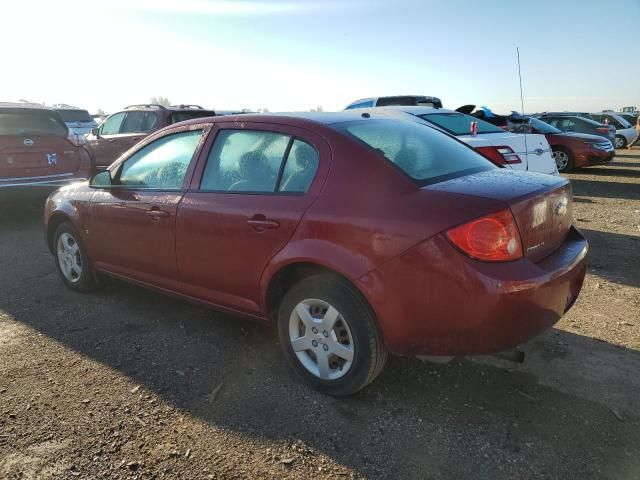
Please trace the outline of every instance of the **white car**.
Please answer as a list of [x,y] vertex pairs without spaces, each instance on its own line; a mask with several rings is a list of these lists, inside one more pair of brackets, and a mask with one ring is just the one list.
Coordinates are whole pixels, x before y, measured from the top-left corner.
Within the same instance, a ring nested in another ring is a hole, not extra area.
[[[469,145],[495,162],[513,170],[528,171],[547,174],[558,175],[556,163],[553,157],[552,150],[545,136],[540,134],[527,134],[511,133],[480,119],[458,112],[446,109],[412,106],[392,106],[358,110],[399,116],[412,121],[432,126],[452,135]],[[472,125],[475,121],[477,128],[476,132],[472,132]]]
[[607,124],[615,126],[616,128],[614,143],[614,147],[617,149],[625,148],[629,144],[633,142],[638,136],[638,132],[635,127],[635,124],[631,124],[628,120],[619,114],[610,112],[604,112],[599,114],[594,113],[590,114],[593,119],[601,123],[607,122]]

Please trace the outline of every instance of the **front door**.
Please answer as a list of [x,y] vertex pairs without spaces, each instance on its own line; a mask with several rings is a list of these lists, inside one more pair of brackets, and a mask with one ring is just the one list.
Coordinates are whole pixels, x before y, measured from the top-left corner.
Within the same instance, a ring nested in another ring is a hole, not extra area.
[[251,125],[248,121],[241,130],[234,124],[220,126],[212,145],[200,158],[191,187],[180,204],[178,211],[176,250],[180,275],[185,293],[196,298],[249,313],[260,313],[259,287],[261,275],[271,258],[284,247],[292,236],[304,213],[319,193],[330,159],[330,152],[326,143],[320,138],[294,128],[263,124]]
[[169,134],[155,140],[141,148],[124,161],[114,173],[113,185],[108,188],[98,189],[92,200],[92,212],[89,235],[93,237],[91,254],[96,268],[164,288],[178,289],[178,278],[175,253],[175,230],[178,205],[183,197],[189,167],[202,135],[202,130],[188,130]]

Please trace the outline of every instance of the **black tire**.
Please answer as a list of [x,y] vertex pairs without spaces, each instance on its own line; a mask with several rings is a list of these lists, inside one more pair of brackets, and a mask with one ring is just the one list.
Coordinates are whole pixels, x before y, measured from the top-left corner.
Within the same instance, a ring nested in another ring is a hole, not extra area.
[[[575,168],[574,157],[572,152],[566,148],[553,146],[552,149],[558,170],[560,172],[567,172],[572,170]],[[559,165],[557,158],[556,159],[557,155],[566,155],[566,165],[562,168],[562,161]]]
[[[625,137],[621,135],[616,135],[614,141],[614,148],[617,149],[625,148],[627,145],[627,141]],[[620,142],[620,143],[621,144],[617,145],[618,141],[617,143],[618,139]]]
[[[60,276],[67,287],[78,292],[88,292],[97,288],[98,284],[95,274],[88,258],[87,251],[80,236],[74,227],[69,222],[64,222],[58,226],[54,235],[52,248],[54,255],[55,264]],[[78,245],[78,255],[81,267],[79,276],[72,281],[68,279],[62,269],[61,262],[62,262],[58,247],[60,238],[64,234],[68,235]]]
[[[290,288],[286,293],[279,307],[278,314],[278,334],[285,357],[297,374],[319,391],[333,396],[346,396],[357,392],[372,382],[382,370],[388,357],[388,353],[374,315],[368,303],[351,283],[339,276],[327,274],[318,274],[304,279]],[[340,320],[345,322],[353,340],[353,360],[347,372],[339,378],[326,380],[310,372],[303,364],[293,349],[289,332],[289,322],[297,305],[306,299],[317,299],[334,307],[340,314]]]

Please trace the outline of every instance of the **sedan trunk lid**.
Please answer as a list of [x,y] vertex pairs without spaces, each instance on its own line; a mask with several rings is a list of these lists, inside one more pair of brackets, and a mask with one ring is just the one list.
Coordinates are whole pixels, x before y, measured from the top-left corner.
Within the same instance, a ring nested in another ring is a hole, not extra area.
[[440,191],[486,198],[502,201],[509,207],[514,217],[520,233],[524,255],[536,262],[541,260],[556,250],[564,241],[571,227],[572,221],[572,195],[570,182],[561,177],[530,173],[526,174],[502,169],[488,171],[466,176],[429,186],[424,188],[429,190]]

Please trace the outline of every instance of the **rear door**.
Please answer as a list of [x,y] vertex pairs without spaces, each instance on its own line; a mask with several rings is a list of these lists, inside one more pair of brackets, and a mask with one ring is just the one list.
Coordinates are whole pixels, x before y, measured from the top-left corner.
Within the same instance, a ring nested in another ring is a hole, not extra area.
[[97,268],[163,288],[178,290],[179,286],[175,252],[175,233],[177,208],[193,170],[192,161],[203,139],[203,129],[182,128],[156,139],[142,147],[125,160],[114,173],[113,186],[97,189],[92,199],[92,215],[89,235],[94,239],[90,242],[92,248],[91,255]]
[[77,148],[67,140],[68,129],[57,113],[45,110],[17,109],[10,110],[0,110],[0,180],[5,181],[30,179],[41,180],[45,177],[57,178],[71,175],[79,169],[80,160]]
[[255,314],[260,312],[259,287],[261,275],[271,258],[287,244],[304,214],[320,191],[330,164],[330,148],[324,139],[306,130],[278,125],[243,122],[241,129],[237,123],[219,124],[216,136],[201,156],[191,187],[180,204],[178,215],[176,249],[180,274],[187,295],[219,305]]

